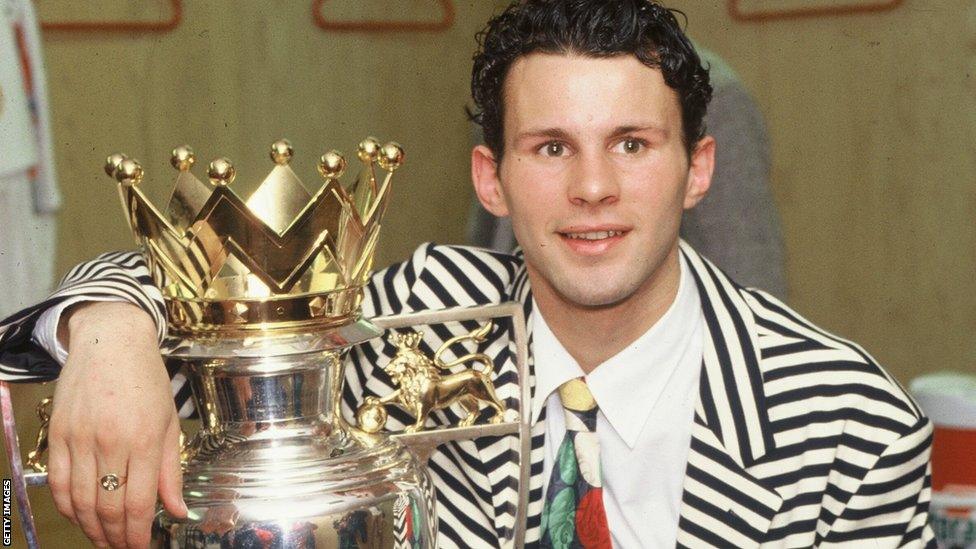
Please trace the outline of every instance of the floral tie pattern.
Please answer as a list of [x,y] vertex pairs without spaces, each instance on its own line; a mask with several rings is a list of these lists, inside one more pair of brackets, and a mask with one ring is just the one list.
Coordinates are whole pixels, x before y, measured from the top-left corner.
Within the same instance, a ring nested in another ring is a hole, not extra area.
[[566,420],[566,435],[559,448],[548,486],[541,521],[542,534],[540,547],[555,549],[613,549],[602,498],[602,483],[596,427],[598,407],[583,378],[576,378],[565,383],[559,389]]

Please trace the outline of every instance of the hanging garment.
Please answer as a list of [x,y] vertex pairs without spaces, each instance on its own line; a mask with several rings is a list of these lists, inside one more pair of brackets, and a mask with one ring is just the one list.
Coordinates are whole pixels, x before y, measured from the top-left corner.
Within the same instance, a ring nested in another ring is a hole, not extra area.
[[55,214],[61,203],[56,184],[46,91],[37,22],[29,0],[0,0],[0,317],[46,296],[53,281],[55,238]]

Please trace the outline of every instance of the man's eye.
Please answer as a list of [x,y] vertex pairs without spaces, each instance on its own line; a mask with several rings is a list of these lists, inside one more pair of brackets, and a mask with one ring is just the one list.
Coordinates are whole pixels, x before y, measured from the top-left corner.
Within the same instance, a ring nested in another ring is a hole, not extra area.
[[559,157],[565,155],[565,147],[563,143],[557,142],[549,142],[542,147],[541,151],[543,155],[550,157]]
[[626,139],[622,141],[617,145],[616,149],[620,152],[628,154],[634,154],[640,152],[644,148],[645,144],[642,140],[630,138],[632,139]]

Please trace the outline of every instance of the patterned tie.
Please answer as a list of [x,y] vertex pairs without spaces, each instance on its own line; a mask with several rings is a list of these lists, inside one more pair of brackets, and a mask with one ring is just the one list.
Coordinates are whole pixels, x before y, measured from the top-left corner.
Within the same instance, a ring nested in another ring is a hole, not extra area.
[[598,407],[583,378],[577,378],[567,382],[558,389],[565,413],[567,433],[559,448],[548,486],[541,521],[541,547],[556,549],[613,549],[602,498],[602,485],[599,450],[596,428]]

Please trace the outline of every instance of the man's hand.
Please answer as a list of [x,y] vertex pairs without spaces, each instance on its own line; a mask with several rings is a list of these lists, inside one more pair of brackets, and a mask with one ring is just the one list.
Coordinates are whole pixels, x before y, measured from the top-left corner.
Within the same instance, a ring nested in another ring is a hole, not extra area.
[[[49,430],[49,485],[58,510],[82,529],[96,546],[147,547],[150,540],[150,527],[154,514],[157,491],[166,511],[177,517],[184,517],[187,512],[181,496],[182,484],[179,456],[179,421],[172,398],[169,380],[160,356],[155,327],[150,317],[131,303],[87,303],[69,311],[70,315],[60,321],[68,329],[58,335],[67,345],[69,356],[57,383]],[[118,489],[109,492],[100,486],[100,479],[111,472],[125,479]]]

